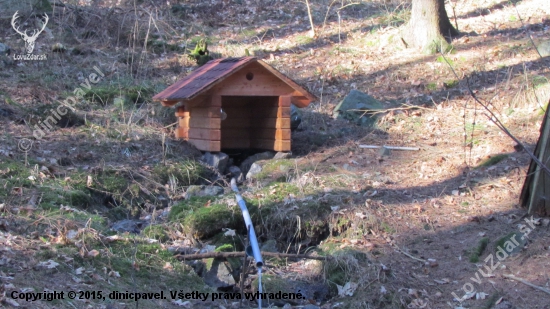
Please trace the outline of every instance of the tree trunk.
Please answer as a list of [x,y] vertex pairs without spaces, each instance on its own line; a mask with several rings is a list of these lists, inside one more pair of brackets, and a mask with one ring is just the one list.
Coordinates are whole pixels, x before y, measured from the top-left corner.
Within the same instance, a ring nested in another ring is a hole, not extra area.
[[413,0],[412,7],[411,18],[407,26],[406,35],[403,36],[403,41],[409,46],[420,48],[427,53],[434,53],[440,50],[448,50],[450,46],[449,44],[452,38],[458,36],[458,31],[452,25],[448,17],[444,4],[444,0]]

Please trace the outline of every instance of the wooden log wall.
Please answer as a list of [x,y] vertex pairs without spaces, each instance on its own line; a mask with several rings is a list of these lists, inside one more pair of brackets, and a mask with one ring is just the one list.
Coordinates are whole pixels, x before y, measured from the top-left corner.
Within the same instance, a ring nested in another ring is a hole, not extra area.
[[216,152],[221,150],[221,104],[222,106],[221,96],[217,95],[213,95],[205,104],[196,106],[190,108],[190,117],[189,124],[188,141],[194,145],[199,149],[203,151],[209,151]]

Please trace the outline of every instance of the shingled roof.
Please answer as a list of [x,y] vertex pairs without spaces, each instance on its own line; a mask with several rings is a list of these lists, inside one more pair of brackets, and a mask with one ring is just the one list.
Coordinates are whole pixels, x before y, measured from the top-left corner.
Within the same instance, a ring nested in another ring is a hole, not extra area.
[[212,60],[194,71],[189,75],[175,83],[153,97],[154,101],[175,101],[188,100],[192,99],[216,85],[240,69],[252,63],[257,62],[274,75],[298,92],[313,102],[316,97],[286,76],[262,61],[254,57],[242,57],[240,58],[225,58]]

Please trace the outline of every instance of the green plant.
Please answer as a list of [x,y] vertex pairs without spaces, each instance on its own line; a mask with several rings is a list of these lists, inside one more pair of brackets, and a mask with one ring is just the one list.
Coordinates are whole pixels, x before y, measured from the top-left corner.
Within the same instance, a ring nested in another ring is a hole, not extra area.
[[483,167],[488,167],[496,164],[506,159],[510,155],[506,154],[498,154],[493,156],[492,156],[484,160],[475,167],[477,169]]
[[479,257],[482,255],[486,248],[489,242],[489,238],[483,237],[479,242],[478,246],[471,252],[469,260],[471,263],[475,263],[479,262]]

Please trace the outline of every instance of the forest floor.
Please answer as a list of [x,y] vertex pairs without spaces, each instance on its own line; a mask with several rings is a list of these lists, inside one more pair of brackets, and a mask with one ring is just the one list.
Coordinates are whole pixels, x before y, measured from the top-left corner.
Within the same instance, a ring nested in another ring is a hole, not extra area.
[[[464,35],[453,41],[451,53],[426,56],[401,44],[399,29],[408,19],[411,6],[395,1],[368,1],[350,2],[310,1],[317,35],[312,39],[306,4],[300,1],[216,1],[169,4],[159,0],[115,5],[100,0],[92,5],[54,4],[46,30],[38,38],[34,54],[47,54],[47,61],[22,61],[0,56],[0,179],[0,300],[5,307],[49,308],[254,308],[258,304],[231,300],[188,300],[171,297],[170,291],[215,293],[193,269],[173,256],[172,248],[185,246],[200,249],[229,242],[239,252],[245,232],[239,229],[233,194],[226,187],[224,195],[186,200],[182,197],[190,185],[208,184],[209,171],[197,161],[202,153],[184,141],[173,139],[174,110],[152,101],[151,97],[196,67],[184,53],[205,37],[214,56],[241,57],[248,52],[269,64],[311,91],[319,100],[303,110],[303,121],[292,137],[292,158],[267,163],[262,174],[239,188],[250,207],[261,243],[275,240],[277,251],[333,256],[323,263],[307,259],[266,260],[264,281],[283,280],[327,284],[331,291],[321,297],[308,295],[306,302],[277,303],[288,308],[401,308],[550,308],[550,214],[530,215],[518,204],[530,157],[493,123],[487,113],[470,95],[468,87],[528,149],[533,152],[550,95],[550,59],[539,57],[533,45],[550,38],[550,6],[546,0],[500,1],[448,0],[447,13]],[[384,103],[385,111],[379,114],[375,130],[332,118],[332,109],[353,89],[365,92]],[[36,127],[79,88],[87,93],[55,128],[36,138]],[[0,13],[0,40],[18,54],[25,44],[9,25],[14,10]],[[133,301],[111,299],[106,295],[112,292],[164,292],[165,299]],[[139,235],[112,231],[113,224],[127,218],[150,223]],[[64,300],[14,300],[13,295],[43,291],[65,291]],[[358,145],[418,147],[418,151],[392,151],[385,155]],[[245,283],[245,291],[254,291],[255,274],[251,271]],[[89,83],[92,72],[100,75],[98,83]],[[77,291],[77,299],[68,299],[68,291]],[[232,241],[226,232],[238,231]]]

